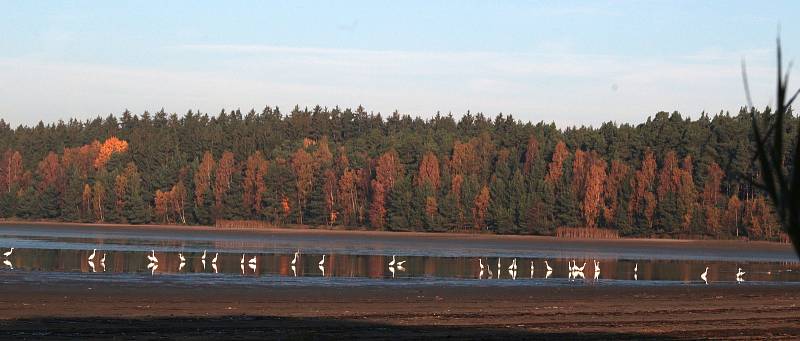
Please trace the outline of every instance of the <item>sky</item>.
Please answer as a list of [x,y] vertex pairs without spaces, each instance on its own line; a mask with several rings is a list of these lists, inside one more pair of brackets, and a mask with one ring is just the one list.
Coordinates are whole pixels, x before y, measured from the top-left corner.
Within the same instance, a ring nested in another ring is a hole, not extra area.
[[603,122],[640,123],[658,111],[676,111],[695,118],[702,112],[738,111],[746,103],[741,78],[741,60],[746,60],[755,106],[774,103],[775,39],[780,31],[787,61],[800,59],[800,1],[433,1],[372,1],[0,1],[0,118],[14,126],[118,114],[127,109],[134,113],[164,111],[181,114],[191,110],[214,114],[223,109],[260,110],[269,105],[288,113],[294,106],[355,107],[362,104],[369,111],[430,117],[439,112],[459,117],[469,110],[492,116],[502,113],[524,121],[555,123],[561,127],[599,124]]

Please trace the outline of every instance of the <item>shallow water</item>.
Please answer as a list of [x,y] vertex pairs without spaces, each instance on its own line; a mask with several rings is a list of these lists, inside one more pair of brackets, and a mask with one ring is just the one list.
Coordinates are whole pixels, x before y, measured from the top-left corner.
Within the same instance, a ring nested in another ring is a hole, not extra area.
[[[372,239],[357,237],[358,243],[331,243],[330,236],[309,234],[286,236],[261,235],[239,238],[226,232],[174,232],[166,238],[155,238],[148,232],[110,230],[106,233],[92,233],[90,237],[79,228],[28,228],[0,226],[0,250],[16,247],[11,256],[0,259],[0,275],[12,273],[39,276],[41,280],[62,277],[86,279],[131,281],[164,276],[172,280],[209,283],[281,283],[286,285],[323,283],[356,284],[448,283],[463,285],[499,284],[504,285],[630,285],[705,284],[800,283],[800,264],[794,261],[784,261],[782,256],[768,262],[759,252],[741,253],[758,255],[749,258],[724,256],[725,251],[701,250],[704,257],[681,257],[681,253],[698,253],[695,247],[671,248],[672,255],[662,250],[643,257],[640,251],[632,253],[625,247],[598,246],[586,241],[584,250],[561,247],[524,249],[514,243],[494,240],[472,241],[468,248],[460,249],[452,245],[453,241],[441,241],[442,247],[427,239],[420,241],[388,236]],[[585,268],[579,272],[570,271],[567,264],[573,260]],[[390,265],[394,253],[402,265]],[[155,252],[156,262],[148,260],[151,250]],[[740,277],[735,276],[740,267],[746,273]],[[600,272],[595,271],[594,260],[599,262]],[[706,281],[700,278],[708,266]],[[404,242],[411,244],[406,250],[400,247]],[[509,269],[516,258],[516,270]],[[293,267],[292,261],[297,250],[298,256]],[[98,249],[91,261],[92,249]],[[202,259],[203,250],[207,250],[206,259]],[[324,253],[326,262],[319,265]],[[218,254],[216,264],[211,260]],[[553,270],[548,272],[546,262]]]

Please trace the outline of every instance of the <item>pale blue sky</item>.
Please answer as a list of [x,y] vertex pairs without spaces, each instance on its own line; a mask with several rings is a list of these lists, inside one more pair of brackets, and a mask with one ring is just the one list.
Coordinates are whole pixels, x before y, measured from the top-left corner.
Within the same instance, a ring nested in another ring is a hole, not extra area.
[[748,60],[757,105],[771,103],[774,43],[779,23],[788,59],[797,59],[800,48],[800,26],[796,19],[800,1],[716,1],[498,2],[460,1],[269,2],[135,1],[76,1],[70,2],[0,1],[0,117],[15,125],[75,117],[84,118],[130,110],[136,113],[164,109],[182,114],[191,109],[214,113],[222,109],[258,109],[274,104],[287,111],[296,104],[351,107],[361,104],[373,111],[406,113],[428,117],[439,110],[459,116],[468,109],[493,115],[502,112],[524,120],[555,122],[561,126],[615,121],[635,123],[660,110],[677,110],[696,117],[700,111],[737,110],[743,103],[739,64],[742,56]]

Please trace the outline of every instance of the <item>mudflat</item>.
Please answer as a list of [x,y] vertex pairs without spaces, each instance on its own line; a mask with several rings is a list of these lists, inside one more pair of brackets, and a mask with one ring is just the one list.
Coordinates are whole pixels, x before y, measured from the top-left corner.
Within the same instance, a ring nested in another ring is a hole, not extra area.
[[49,281],[38,284],[26,274],[3,274],[0,301],[0,339],[80,338],[209,339],[220,337],[238,339],[385,339],[455,338],[460,339],[506,339],[510,337],[554,339],[632,339],[649,338],[672,339],[714,338],[755,339],[795,339],[800,337],[800,285],[737,285],[611,286],[502,287],[492,286],[377,285],[361,286],[288,286],[211,285],[140,282],[105,282],[78,280]]

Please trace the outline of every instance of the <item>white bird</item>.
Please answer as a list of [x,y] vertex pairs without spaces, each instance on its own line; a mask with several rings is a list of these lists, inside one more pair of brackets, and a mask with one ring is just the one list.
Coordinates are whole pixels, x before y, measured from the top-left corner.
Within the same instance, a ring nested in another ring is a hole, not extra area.
[[516,270],[517,268],[516,262],[516,258],[515,257],[512,261],[512,264],[507,268],[510,270]]
[[295,265],[297,263],[298,259],[299,251],[294,253],[294,257],[292,261],[291,260],[291,265]]
[[497,266],[498,272],[498,276],[499,274],[499,270],[501,267],[501,262],[499,257],[498,256]]
[[96,252],[96,249],[93,249],[93,252],[89,255],[88,260],[90,261],[94,260]]
[[405,260],[401,261],[399,261],[394,265],[397,267],[402,267],[402,265],[407,261]]
[[533,276],[534,270],[535,266],[534,268],[534,262],[532,261],[531,260],[530,267],[531,276]]
[[600,272],[599,261],[595,260],[594,261],[594,266],[595,272],[599,273]]
[[738,271],[736,275],[737,278],[741,278],[745,273],[741,268],[738,268]]
[[179,253],[179,256],[178,254],[181,263],[184,263],[185,261],[185,257],[181,254],[183,253]]
[[152,254],[153,255],[148,255],[147,257],[151,262],[152,263],[157,263],[158,261],[158,259],[156,258],[154,250],[151,250]]
[[[318,265],[323,266],[325,262],[325,256],[327,256],[323,254],[322,259],[318,264]],[[324,273],[324,270],[323,271]]]
[[[212,260],[212,264],[216,264],[216,263],[218,259],[219,254],[217,253],[216,253],[214,258]],[[216,271],[216,266],[215,269]]]
[[105,261],[106,259],[106,254],[104,251],[102,258],[101,257],[100,261],[102,265]]
[[544,261],[547,271],[550,272],[554,271],[553,270],[552,267],[548,264],[547,260]]
[[250,264],[256,264],[257,260],[257,256],[253,256],[253,258],[252,258],[247,262]]
[[206,258],[206,250],[204,250],[202,256],[201,255],[201,260],[205,260]]
[[396,261],[395,255],[392,255],[392,260],[387,264],[391,267],[395,265]]
[[577,271],[578,269],[576,260],[573,259],[572,262],[572,269],[573,271]]
[[13,246],[10,250],[4,253],[3,252],[3,256],[7,258],[13,253],[14,249]]
[[595,281],[599,279],[600,271],[598,270],[599,271],[595,271],[594,274],[594,279]]
[[579,272],[583,272],[585,267],[587,263],[585,261],[583,265],[584,266],[578,267],[575,265],[575,271]]
[[709,267],[706,267],[705,271],[700,275],[700,278],[707,284],[708,284],[707,279],[707,272],[708,274]]
[[482,262],[482,258],[479,258],[479,266],[481,270],[482,271],[483,271],[485,267],[484,266]]
[[242,257],[240,261],[240,264],[244,264],[245,262],[245,254],[242,254]]
[[638,263],[635,263],[634,272],[638,272]]

